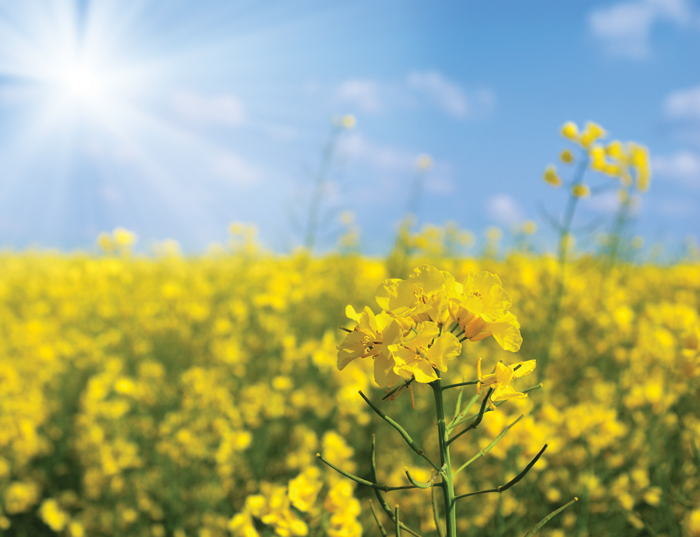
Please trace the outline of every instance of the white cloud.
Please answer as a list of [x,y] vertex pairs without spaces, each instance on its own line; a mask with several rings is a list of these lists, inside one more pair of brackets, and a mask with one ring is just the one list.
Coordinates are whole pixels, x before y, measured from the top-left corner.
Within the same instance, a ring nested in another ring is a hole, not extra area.
[[500,194],[490,198],[487,202],[486,210],[489,217],[502,224],[509,225],[522,221],[524,217],[524,213],[522,208],[518,202],[513,198],[504,194]]
[[256,166],[246,161],[240,156],[234,153],[229,152],[221,154],[212,161],[211,167],[211,171],[218,177],[233,185],[246,187],[258,183],[262,177],[262,171]]
[[351,79],[342,83],[337,90],[336,97],[339,101],[355,106],[359,111],[367,113],[375,113],[383,110],[383,104],[380,95],[380,86],[376,81]]
[[601,194],[592,196],[585,200],[586,206],[594,211],[609,214],[613,214],[617,212],[620,206],[620,201],[618,193],[615,191],[609,191]]
[[[416,173],[416,159],[418,155],[414,153],[390,147],[374,144],[358,133],[352,133],[343,137],[339,144],[339,151],[347,157],[357,162],[361,162],[381,174],[399,176],[401,181],[406,181]],[[424,187],[426,193],[440,196],[454,193],[456,189],[453,170],[449,163],[437,161],[432,168],[426,172]]]
[[415,155],[392,148],[371,143],[363,136],[360,133],[354,132],[343,137],[339,144],[339,149],[342,153],[355,160],[363,162],[367,164],[378,171],[385,172],[410,172],[413,166]]
[[700,120],[700,85],[689,89],[676,91],[667,96],[664,101],[663,108],[664,114],[668,119],[693,120]]
[[456,84],[446,79],[441,75],[434,71],[429,72],[414,72],[409,75],[407,81],[410,88],[423,92],[438,106],[445,112],[450,115],[457,118],[464,118],[471,114],[471,107],[467,97],[463,90]]
[[436,71],[414,72],[408,74],[406,78],[400,81],[389,82],[367,79],[349,79],[340,84],[336,89],[333,96],[335,102],[354,107],[357,111],[365,113],[376,113],[398,108],[402,109],[428,106],[437,107],[449,116],[459,119],[469,119],[482,118],[489,115],[495,106],[496,100],[495,94],[487,88],[474,89],[467,92],[462,87]]
[[452,178],[451,170],[446,167],[437,166],[435,170],[429,173],[430,174],[426,177],[425,190],[428,193],[436,195],[450,195],[456,193],[456,187],[455,182]]
[[183,118],[187,120],[212,124],[220,124],[232,126],[241,126],[245,120],[245,116],[243,104],[237,97],[230,95],[225,95],[213,97],[205,97],[189,92],[177,92],[172,99],[172,104],[175,111]]
[[700,157],[695,153],[688,151],[681,151],[672,155],[662,156],[657,156],[652,158],[652,164],[653,170],[658,177],[677,181],[689,186],[700,188]]
[[650,36],[652,28],[658,22],[665,21],[681,26],[688,24],[693,16],[691,8],[686,0],[633,0],[625,2],[621,2],[595,10],[589,17],[589,27],[595,37],[599,39],[609,54],[613,56],[641,59],[647,57],[650,53]]

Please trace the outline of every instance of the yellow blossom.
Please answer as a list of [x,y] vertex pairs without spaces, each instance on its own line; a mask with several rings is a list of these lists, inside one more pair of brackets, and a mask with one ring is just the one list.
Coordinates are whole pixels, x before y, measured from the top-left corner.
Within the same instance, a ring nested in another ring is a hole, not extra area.
[[448,371],[446,362],[458,356],[461,352],[461,345],[456,337],[448,331],[440,335],[438,326],[431,322],[422,322],[413,327],[396,343],[389,345],[388,349],[395,364],[392,370],[397,374],[407,378],[414,376],[416,381],[422,383],[429,383],[439,378],[434,369],[444,372]]
[[581,184],[577,184],[572,187],[572,193],[575,197],[579,198],[588,197],[590,194],[590,188],[586,185]]
[[522,342],[519,324],[516,317],[509,311],[511,304],[510,297],[503,288],[500,278],[496,275],[485,271],[476,273],[470,272],[458,288],[453,298],[450,312],[454,320],[458,322],[464,333],[464,337],[472,342],[476,342],[492,335],[503,348],[512,352],[517,352]]
[[573,154],[570,150],[566,149],[560,153],[560,160],[566,164],[570,164],[574,162],[574,156]]
[[569,121],[562,126],[561,130],[561,134],[565,137],[572,141],[578,141],[578,128],[574,122]]
[[579,139],[580,144],[585,148],[588,148],[595,142],[606,135],[606,131],[599,125],[593,122],[587,122],[586,126]]
[[521,399],[527,397],[527,394],[515,391],[510,385],[511,381],[531,373],[536,368],[536,360],[531,360],[518,363],[511,366],[506,366],[502,362],[498,362],[494,374],[482,375],[481,368],[482,359],[480,358],[477,365],[478,379],[477,390],[480,394],[482,387],[494,388],[490,400],[493,401],[503,401],[511,399]]
[[344,128],[349,130],[353,129],[356,125],[356,119],[354,115],[348,114],[341,118],[341,124]]
[[69,521],[69,517],[67,513],[63,511],[55,499],[47,499],[42,502],[39,511],[41,518],[53,531],[58,532],[62,531],[65,528]]
[[536,233],[537,229],[537,225],[534,221],[530,220],[528,220],[523,223],[522,228],[523,233],[527,235],[533,235]]
[[562,181],[558,174],[557,174],[555,166],[549,165],[546,169],[543,177],[546,182],[552,186],[557,187],[561,185]]
[[303,512],[309,511],[314,504],[317,496],[322,486],[322,482],[319,480],[320,476],[320,471],[315,467],[310,467],[289,482],[289,487],[288,496],[293,506]]
[[380,307],[399,321],[404,327],[408,328],[416,321],[432,320],[437,322],[444,319],[447,311],[449,294],[454,287],[454,279],[449,273],[440,271],[432,266],[424,265],[415,269],[406,280],[398,279],[385,280],[377,289],[375,297]]
[[418,170],[425,171],[430,169],[433,165],[433,160],[431,156],[427,154],[420,154],[416,160],[415,165]]

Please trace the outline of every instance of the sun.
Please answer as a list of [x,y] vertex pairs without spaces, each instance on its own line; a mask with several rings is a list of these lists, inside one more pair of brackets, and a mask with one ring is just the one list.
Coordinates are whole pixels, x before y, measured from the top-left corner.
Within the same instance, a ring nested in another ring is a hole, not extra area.
[[[233,39],[227,33],[212,34],[195,30],[231,14],[229,7],[187,8],[194,19],[174,20],[171,4],[136,0],[24,0],[2,4],[0,11],[0,130],[0,232],[9,225],[13,239],[29,245],[36,240],[68,246],[91,244],[100,231],[122,225],[141,232],[143,237],[169,232],[167,222],[184,230],[182,236],[209,236],[181,224],[191,217],[211,231],[219,229],[218,218],[209,208],[219,198],[209,192],[230,192],[237,188],[227,177],[248,177],[255,166],[246,166],[231,148],[218,142],[210,129],[202,128],[179,107],[178,94],[206,92],[222,83],[221,70],[212,58],[244,57],[245,29]],[[224,112],[231,116],[231,104],[224,98]],[[233,164],[221,169],[220,163]]]
[[35,110],[43,110],[43,118],[50,118],[54,128],[60,130],[73,123],[87,121],[94,127],[103,131],[123,121],[123,109],[128,106],[138,106],[139,89],[154,86],[147,70],[140,69],[127,33],[116,29],[123,28],[111,4],[95,3],[88,10],[78,2],[66,1],[50,1],[51,9],[43,9],[40,3],[29,0],[23,10],[17,12],[12,25],[0,18],[0,80],[25,90],[29,100],[34,99]]
[[61,91],[69,98],[89,102],[96,102],[103,93],[106,88],[104,86],[104,77],[92,67],[76,62],[67,62],[57,71],[55,81],[57,88]]

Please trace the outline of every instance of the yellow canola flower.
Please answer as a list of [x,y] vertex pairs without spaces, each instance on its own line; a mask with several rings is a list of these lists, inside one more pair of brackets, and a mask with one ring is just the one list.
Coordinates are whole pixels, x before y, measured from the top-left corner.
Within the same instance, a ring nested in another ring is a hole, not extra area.
[[70,519],[68,514],[62,510],[58,503],[55,499],[51,498],[43,501],[39,509],[39,513],[42,520],[47,525],[55,532],[61,532],[66,526]]
[[331,489],[323,504],[324,509],[331,514],[329,521],[331,526],[327,530],[329,537],[362,537],[362,525],[356,520],[361,512],[360,502],[354,497],[352,486],[346,481],[338,481]]
[[571,121],[564,123],[561,129],[561,134],[565,137],[574,142],[578,141],[579,132],[577,127],[575,123]]
[[690,537],[700,537],[700,507],[694,509],[687,514],[685,528],[686,534]]
[[368,306],[361,313],[357,314],[350,304],[346,309],[346,314],[349,318],[358,323],[354,330],[349,332],[342,343],[337,347],[338,353],[337,368],[342,371],[349,363],[358,358],[364,358],[378,355],[382,350],[382,332],[392,319],[383,312],[376,316]]
[[523,223],[522,228],[522,232],[527,235],[533,235],[536,233],[537,229],[537,225],[534,221],[530,220],[528,220]]
[[356,125],[356,119],[354,115],[348,114],[341,118],[341,123],[342,127],[349,130],[353,129]]
[[118,227],[114,229],[112,234],[114,242],[118,247],[123,248],[128,248],[135,244],[137,240],[137,236],[132,232],[122,227]]
[[562,183],[561,179],[557,173],[554,165],[549,165],[546,169],[543,178],[547,183],[555,187],[559,187]]
[[[423,322],[410,329],[405,336],[401,337],[399,342],[388,346],[389,354],[388,359],[394,362],[392,369],[394,373],[409,380],[413,375],[416,381],[422,383],[429,383],[439,378],[434,369],[444,372],[448,371],[446,361],[456,358],[461,352],[461,345],[457,337],[448,332],[439,335],[439,329],[436,323],[429,322]],[[393,382],[385,385],[393,385],[398,382]],[[380,380],[388,380],[387,377]]]
[[114,250],[114,245],[111,237],[109,233],[103,232],[98,235],[97,242],[98,246],[106,253],[110,253]]
[[477,365],[477,372],[479,380],[477,384],[477,392],[480,393],[483,387],[493,388],[493,392],[490,399],[492,401],[503,401],[513,399],[521,399],[527,397],[526,393],[518,392],[510,386],[510,382],[515,379],[520,378],[534,371],[536,364],[536,360],[531,360],[515,364],[511,366],[507,366],[500,362],[497,365],[494,373],[487,375],[482,375],[481,365],[482,359],[480,358]]
[[463,330],[465,339],[475,342],[492,335],[505,350],[518,351],[522,342],[517,318],[507,310],[512,306],[510,296],[504,291],[499,277],[487,272],[469,273],[462,284],[456,283],[452,275],[425,264],[415,269],[406,280],[394,279],[385,280],[377,289],[376,300],[385,311],[376,316],[368,307],[358,315],[350,305],[346,309],[347,316],[357,322],[357,327],[349,333],[338,347],[337,367],[341,370],[354,359],[372,357],[374,361],[374,379],[379,386],[388,387],[413,378],[420,383],[429,383],[439,378],[437,371],[447,372],[447,362],[461,354],[461,343],[457,337],[443,328],[456,321]]
[[651,172],[648,151],[646,147],[630,142],[629,144],[630,156],[630,161],[632,166],[636,171],[636,187],[641,192],[647,191],[649,187],[651,176]]
[[251,515],[248,511],[244,511],[233,516],[229,521],[227,525],[228,530],[235,536],[240,537],[259,537],[259,534],[255,528],[255,523]]
[[570,150],[566,149],[567,150],[563,150],[560,154],[560,160],[566,164],[570,164],[574,162],[574,156],[573,154]]
[[522,344],[522,337],[520,333],[520,326],[515,316],[509,310],[512,303],[510,297],[503,288],[500,278],[496,275],[485,271],[475,273],[470,271],[462,285],[457,287],[458,291],[452,301],[450,312],[453,320],[458,322],[464,332],[464,336],[471,342],[477,342],[492,335],[503,349],[513,352],[517,352]]
[[417,157],[415,162],[415,166],[418,170],[425,171],[429,170],[433,165],[433,160],[431,156],[427,154],[422,154]]
[[579,143],[585,148],[589,148],[593,143],[602,138],[606,136],[606,131],[599,125],[593,122],[587,122],[586,126],[579,139]]
[[309,511],[313,506],[316,500],[318,494],[322,486],[320,479],[320,470],[316,467],[311,466],[289,482],[289,486],[288,497],[294,507],[303,512]]
[[273,526],[276,534],[282,537],[292,537],[290,536],[303,537],[308,535],[308,527],[304,521],[291,509],[289,499],[286,492],[285,487],[273,487],[271,491],[266,495],[267,503],[267,512],[260,518],[264,524]]
[[426,321],[443,322],[448,319],[449,296],[453,291],[455,284],[454,277],[450,274],[428,265],[424,265],[416,268],[406,280],[398,279],[385,280],[377,289],[375,296],[377,302],[382,309],[394,318],[407,329],[416,322]]
[[605,154],[611,158],[618,161],[623,161],[626,157],[622,144],[619,140],[614,140],[605,147]]
[[572,187],[572,193],[574,197],[581,198],[588,197],[590,194],[590,189],[587,185],[577,184]]

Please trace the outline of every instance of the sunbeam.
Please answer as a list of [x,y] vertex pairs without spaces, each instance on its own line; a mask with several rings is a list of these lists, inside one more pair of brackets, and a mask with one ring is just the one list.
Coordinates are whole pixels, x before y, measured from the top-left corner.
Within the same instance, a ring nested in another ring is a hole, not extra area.
[[[155,38],[148,31],[149,15],[141,2],[85,2],[52,0],[47,3],[35,1],[0,6],[0,111],[13,126],[12,135],[3,140],[1,158],[6,164],[0,182],[0,231],[12,231],[5,234],[29,238],[43,235],[58,245],[68,245],[70,232],[65,229],[65,241],[56,235],[62,228],[78,225],[82,244],[89,244],[92,233],[124,222],[117,219],[110,205],[120,204],[120,217],[155,234],[179,229],[199,242],[222,222],[213,221],[211,207],[206,206],[211,195],[201,185],[220,181],[210,168],[217,159],[231,150],[185,128],[169,107],[177,88],[171,85],[190,67],[204,63],[196,50],[209,51],[220,47],[198,34],[196,47],[164,46],[162,35]],[[37,229],[42,219],[30,220],[27,204],[44,215],[70,215],[65,221],[44,222],[45,230]],[[76,190],[72,183],[84,185],[86,181],[94,186],[84,189],[77,203],[66,192]],[[187,231],[182,221],[196,217],[199,229]],[[101,193],[100,184],[112,185]]]

